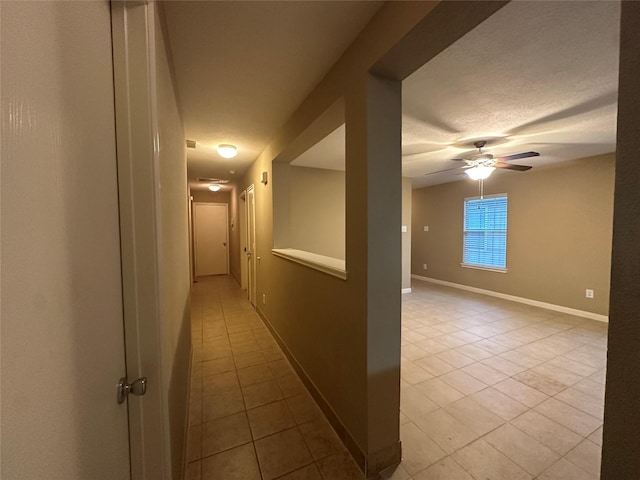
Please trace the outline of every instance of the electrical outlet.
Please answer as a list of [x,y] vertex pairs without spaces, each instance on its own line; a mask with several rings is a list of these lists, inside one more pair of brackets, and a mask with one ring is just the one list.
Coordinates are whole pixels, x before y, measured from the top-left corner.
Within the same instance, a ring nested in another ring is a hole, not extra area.
[[427,270],[427,264],[425,264],[427,263],[423,264],[423,270]]
[[429,230],[429,226],[423,226],[423,230],[424,232],[428,232]]
[[262,301],[263,305],[266,305],[266,294],[263,293],[262,296]]
[[594,290],[592,289],[586,289],[585,294],[586,294],[586,298],[591,299],[595,298],[594,297]]

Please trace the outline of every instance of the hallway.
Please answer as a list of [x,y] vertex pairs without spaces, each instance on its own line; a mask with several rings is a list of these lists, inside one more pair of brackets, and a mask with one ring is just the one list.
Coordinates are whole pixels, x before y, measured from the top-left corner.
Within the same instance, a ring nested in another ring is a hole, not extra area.
[[[403,464],[382,474],[384,480],[482,480],[486,479],[595,480],[599,477],[602,428],[607,324],[414,280],[412,293],[403,295],[402,331],[401,432]],[[192,290],[192,320],[194,352],[186,478],[190,480],[236,479],[318,479],[331,480],[364,479],[232,277],[202,277]]]
[[323,479],[341,480],[362,478],[359,471],[260,319],[233,278],[229,276],[200,277],[192,290],[192,330],[194,354],[193,358],[186,480]]

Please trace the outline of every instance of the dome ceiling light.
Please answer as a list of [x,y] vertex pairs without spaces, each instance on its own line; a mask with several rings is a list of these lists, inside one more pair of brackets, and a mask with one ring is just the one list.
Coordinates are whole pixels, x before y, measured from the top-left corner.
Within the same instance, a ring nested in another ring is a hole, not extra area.
[[217,147],[217,152],[221,157],[229,159],[234,157],[238,154],[236,145],[228,144],[219,144]]

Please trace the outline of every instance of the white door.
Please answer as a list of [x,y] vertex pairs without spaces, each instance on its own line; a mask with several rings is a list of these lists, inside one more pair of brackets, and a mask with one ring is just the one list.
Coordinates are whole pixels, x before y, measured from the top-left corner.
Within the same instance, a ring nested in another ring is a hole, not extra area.
[[194,203],[195,256],[196,276],[228,274],[228,220],[226,204],[216,204]]
[[109,2],[4,2],[0,2],[2,58],[1,68],[2,96],[1,184],[2,218],[1,240],[2,390],[2,479],[64,479],[123,480],[130,478],[127,404],[116,403],[116,385],[125,372],[117,190],[112,57]]
[[248,295],[250,303],[254,306],[256,306],[256,288],[257,284],[256,277],[256,265],[257,261],[255,233],[255,202],[254,187],[252,184],[247,190],[247,223],[248,227],[247,238],[248,236],[247,242],[249,247],[248,258]]

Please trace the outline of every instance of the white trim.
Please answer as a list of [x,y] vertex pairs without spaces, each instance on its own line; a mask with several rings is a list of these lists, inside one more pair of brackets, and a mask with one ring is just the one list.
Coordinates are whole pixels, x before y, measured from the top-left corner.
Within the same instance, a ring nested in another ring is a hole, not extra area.
[[112,2],[111,6],[118,186],[122,264],[124,321],[127,374],[130,379],[145,376],[155,381],[149,382],[144,402],[128,401],[131,479],[166,479],[171,471],[170,435],[166,378],[163,374],[164,365],[162,334],[163,314],[161,307],[161,260],[158,253],[161,246],[157,191],[159,184],[157,151],[158,147],[155,88],[155,36],[154,11],[157,6],[152,3],[128,2]]
[[[226,252],[226,270],[225,275],[231,274],[230,267],[230,243],[229,220],[229,203],[207,202],[192,202],[194,209],[194,234],[196,227],[196,213],[195,215],[196,208],[194,207],[201,205],[217,206],[225,208],[225,220],[226,238],[225,242]],[[196,268],[197,264],[197,240],[194,235],[194,274],[197,276]]]
[[401,294],[405,294],[410,293],[412,292],[412,288],[402,288],[401,290]]
[[468,268],[473,269],[489,271],[499,273],[507,273],[507,269],[506,268],[494,267],[489,267],[477,265],[462,263],[459,265],[464,268]]
[[345,261],[331,257],[295,249],[285,248],[287,249],[272,249],[272,254],[279,257],[283,258],[341,279],[346,281],[348,273],[345,269]]
[[482,294],[529,305],[550,310],[590,319],[602,322],[608,323],[609,319],[608,316],[591,312],[571,308],[539,301],[488,290],[455,283],[412,274],[411,277],[414,279],[451,287]]
[[483,197],[477,196],[469,197],[465,197],[464,200],[478,200],[490,198],[503,197],[508,197],[508,193],[496,193],[498,194],[483,195]]

